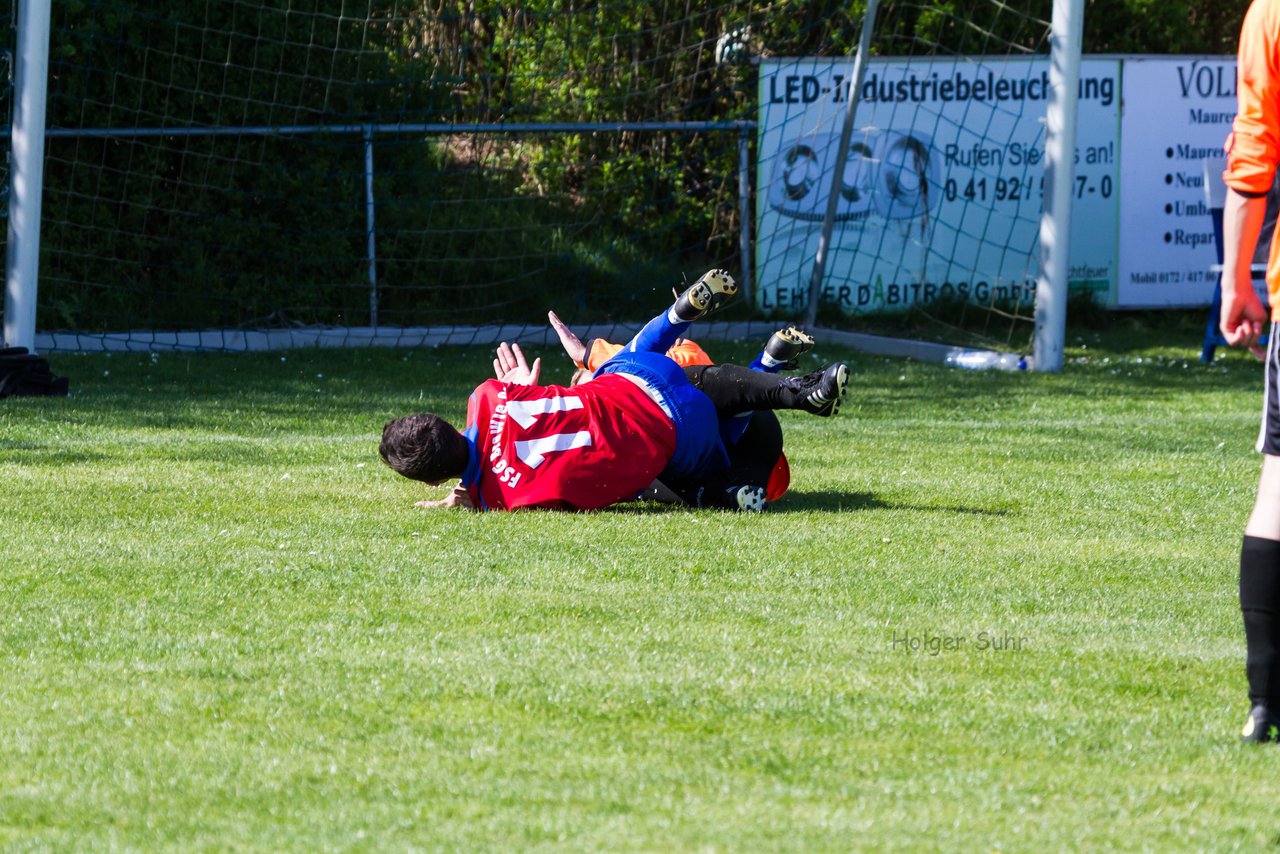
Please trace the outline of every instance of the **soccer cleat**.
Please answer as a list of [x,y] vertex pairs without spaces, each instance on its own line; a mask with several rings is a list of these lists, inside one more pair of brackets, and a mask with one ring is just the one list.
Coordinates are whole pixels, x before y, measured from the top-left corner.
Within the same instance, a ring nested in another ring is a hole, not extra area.
[[793,385],[799,398],[795,407],[822,417],[827,417],[837,414],[842,399],[846,391],[848,376],[848,365],[843,362],[837,362],[825,368],[814,371],[800,378],[789,378],[785,381]]
[[683,322],[695,321],[719,309],[736,295],[738,287],[731,275],[723,269],[713,269],[704,274],[684,291],[677,299],[672,309],[675,318]]
[[740,487],[731,487],[726,491],[733,494],[738,511],[759,514],[767,507],[765,488],[760,486],[742,486]]
[[764,353],[772,362],[771,367],[775,365],[784,370],[795,370],[798,366],[799,357],[813,349],[815,341],[812,335],[794,326],[789,326],[774,333],[765,346]]
[[1241,733],[1241,741],[1248,743],[1266,743],[1280,741],[1280,720],[1275,717],[1265,705],[1255,705],[1250,711]]

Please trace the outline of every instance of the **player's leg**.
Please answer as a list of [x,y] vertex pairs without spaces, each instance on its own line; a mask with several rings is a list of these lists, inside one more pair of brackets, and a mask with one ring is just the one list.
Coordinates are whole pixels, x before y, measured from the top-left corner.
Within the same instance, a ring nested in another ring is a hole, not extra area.
[[1240,554],[1239,594],[1246,639],[1246,670],[1251,708],[1242,737],[1250,741],[1280,741],[1280,457],[1266,454],[1255,505],[1245,531]]
[[1241,737],[1249,741],[1280,741],[1280,457],[1266,454],[1256,501],[1242,542],[1240,556],[1239,596],[1246,640],[1246,671],[1251,709]]
[[780,456],[783,452],[783,432],[777,417],[773,412],[767,410],[756,413],[745,432],[735,444],[727,447],[732,468],[738,472],[742,483],[767,485]]
[[762,512],[767,506],[765,485],[743,484],[735,481],[730,472],[720,472],[695,480],[678,480],[670,477],[653,483],[640,497],[646,500],[697,507],[709,507],[747,512]]
[[755,413],[742,437],[734,445],[727,445],[730,464],[728,469],[690,480],[667,477],[655,482],[642,496],[647,499],[667,503],[681,503],[693,506],[709,506],[750,511],[763,510],[767,503],[765,498],[772,473],[783,451],[783,436],[781,426],[773,412],[765,410]]
[[[782,328],[774,333],[749,366],[751,370],[774,374],[784,370],[797,369],[799,357],[813,348],[816,339],[794,325]],[[754,412],[746,412],[727,417],[722,422],[722,435],[727,447],[739,442],[748,428]]]
[[1274,324],[1267,355],[1264,412],[1257,450],[1264,454],[1262,471],[1254,507],[1246,527],[1240,554],[1239,594],[1246,639],[1246,671],[1252,708],[1241,734],[1246,741],[1280,741],[1280,400],[1277,384],[1280,379],[1280,364],[1277,360],[1277,336]]
[[847,388],[848,372],[847,364],[839,362],[801,377],[783,377],[735,365],[691,366],[684,370],[691,383],[710,398],[720,418],[727,418],[746,412],[761,410],[798,409],[822,416],[835,415]]
[[665,353],[688,329],[693,322],[722,306],[737,293],[737,284],[725,270],[714,269],[707,272],[685,290],[669,309],[652,319],[623,349],[628,352],[650,352]]
[[816,340],[808,333],[794,326],[789,326],[774,332],[763,349],[749,365],[752,370],[774,373],[784,370],[796,370],[799,357],[813,348]]

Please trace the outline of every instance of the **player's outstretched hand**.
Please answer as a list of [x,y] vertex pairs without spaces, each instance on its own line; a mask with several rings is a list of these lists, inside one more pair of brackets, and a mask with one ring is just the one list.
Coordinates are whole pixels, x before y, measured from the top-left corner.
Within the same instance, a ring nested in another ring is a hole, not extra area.
[[443,508],[456,508],[474,510],[474,504],[467,490],[459,484],[453,488],[450,494],[443,499],[435,501],[424,500],[416,503],[416,507],[428,509]]
[[1259,359],[1265,358],[1265,351],[1257,342],[1265,329],[1267,314],[1250,283],[1247,287],[1235,289],[1224,288],[1220,317],[1220,328],[1224,338],[1230,346],[1247,347]]
[[536,358],[530,367],[518,344],[512,346],[503,341],[498,347],[493,364],[496,378],[504,382],[523,385],[537,385],[540,373],[540,358]]
[[566,353],[575,364],[583,365],[586,358],[586,347],[576,334],[558,317],[554,311],[548,311],[548,318],[551,325],[557,334]]

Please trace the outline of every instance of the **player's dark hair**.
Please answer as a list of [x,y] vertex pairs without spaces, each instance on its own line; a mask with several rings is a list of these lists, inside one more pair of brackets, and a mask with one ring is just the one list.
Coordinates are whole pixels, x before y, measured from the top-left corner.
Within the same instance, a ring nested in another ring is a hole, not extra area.
[[469,460],[469,450],[466,441],[451,424],[432,414],[414,414],[389,421],[384,426],[379,452],[384,462],[404,477],[425,482],[435,482],[462,475]]

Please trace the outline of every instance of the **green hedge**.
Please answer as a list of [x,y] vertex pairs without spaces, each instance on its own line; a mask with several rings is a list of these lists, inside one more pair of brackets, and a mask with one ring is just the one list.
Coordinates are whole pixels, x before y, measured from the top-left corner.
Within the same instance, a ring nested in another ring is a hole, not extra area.
[[[353,14],[350,0],[142,4],[69,0],[55,4],[49,125],[59,129],[396,123],[719,120],[754,117],[754,72],[750,64],[716,64],[713,46],[724,31],[750,27],[750,52],[777,55],[842,55],[854,49],[864,3],[788,2],[762,6],[741,0],[701,8],[666,0],[615,3],[521,2],[368,3]],[[737,268],[737,137],[733,134],[637,134],[544,136],[385,136],[375,146],[381,321],[395,324],[537,319],[548,302],[574,305],[578,316],[631,315],[631,300],[671,287],[679,272],[719,262]],[[46,174],[40,327],[50,329],[179,328],[287,323],[363,324],[368,316],[363,147],[358,136],[50,139]],[[1049,0],[1027,4],[909,3],[886,0],[875,45],[877,53],[990,53],[1041,48]],[[1096,0],[1087,6],[1086,51],[1219,52],[1231,50],[1242,9],[1142,0]]]

